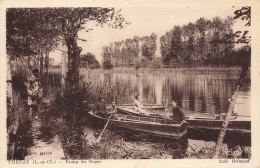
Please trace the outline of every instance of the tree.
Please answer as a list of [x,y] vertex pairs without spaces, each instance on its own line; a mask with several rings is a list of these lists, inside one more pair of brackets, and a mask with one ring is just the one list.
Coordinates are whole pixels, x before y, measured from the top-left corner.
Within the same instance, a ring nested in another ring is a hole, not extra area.
[[113,68],[113,66],[110,60],[106,60],[104,61],[103,62],[103,67],[104,69],[108,69],[108,70]]
[[174,60],[178,60],[180,57],[182,53],[183,48],[182,41],[182,31],[180,26],[175,26],[173,30],[171,44],[171,57],[174,58],[176,59]]
[[163,63],[167,65],[169,65],[169,62],[171,58],[171,47],[172,35],[172,31],[168,31],[170,32],[166,32],[166,34],[161,36],[160,41],[160,47],[162,58]]
[[203,18],[199,18],[196,22],[195,24],[197,31],[198,29],[198,38],[197,36],[198,42],[198,47],[200,50],[200,52],[201,58],[205,58],[204,49],[205,51],[206,39],[206,35],[207,25],[207,21],[206,19],[202,17]]
[[[250,39],[249,41],[246,37],[246,41],[248,41],[249,45],[245,48],[247,48],[247,52],[246,55],[248,55],[247,59],[244,60],[241,71],[240,76],[236,84],[236,87],[234,92],[232,96],[232,100],[230,104],[221,128],[214,153],[213,158],[219,158],[220,153],[225,135],[229,122],[231,115],[234,109],[235,103],[238,96],[239,91],[242,86],[243,79],[244,79],[247,73],[248,69],[250,65],[250,58],[251,54]],[[235,14],[234,19],[236,19],[241,18],[243,21],[246,17],[247,23],[244,25],[246,26],[250,26],[251,24],[251,7],[243,7],[239,10],[237,10],[233,13]],[[244,43],[244,41],[237,41],[240,43]]]
[[156,43],[157,35],[153,32],[150,36],[146,36],[142,37],[134,36],[134,38],[128,38],[124,40],[117,42],[110,43],[109,45],[103,47],[102,52],[103,59],[105,62],[109,62],[114,66],[122,66],[127,65],[132,66],[138,64],[139,64],[137,67],[142,64],[143,65],[142,61],[145,58],[149,60],[149,62],[155,57],[156,47]]
[[[120,13],[113,8],[57,8],[49,12],[55,15],[55,20],[54,25],[57,26],[60,34],[64,39],[66,43],[68,50],[68,69],[66,81],[66,86],[73,88],[77,86],[79,81],[79,72],[78,68],[79,64],[79,56],[82,49],[77,45],[78,36],[77,35],[79,31],[86,28],[86,24],[90,21],[94,21],[101,25],[108,23],[108,25],[114,28],[122,28],[125,20]],[[114,22],[109,22],[113,20],[114,18]]]
[[96,56],[90,53],[86,53],[88,54],[84,54],[80,56],[80,67],[83,68],[89,68],[91,69],[100,68],[100,65],[98,61],[95,57]]
[[151,68],[154,69],[159,69],[163,68],[163,66],[162,59],[159,57],[155,57],[151,62]]
[[[7,20],[6,24],[7,28],[7,51],[12,58],[26,56],[28,57],[28,63],[31,56],[35,56],[38,55],[40,63],[41,73],[43,70],[43,51],[48,51],[49,52],[57,47],[57,39],[58,35],[57,32],[52,29],[49,24],[50,23],[47,17],[47,13],[43,9],[31,8],[8,8],[6,15]],[[48,60],[44,61],[48,63]],[[30,67],[29,63],[28,65],[29,69]]]
[[[8,35],[8,39],[10,46],[18,48],[22,42],[25,41],[26,46],[19,50],[26,51],[27,55],[32,54],[34,50],[31,48],[42,48],[38,46],[46,43],[41,43],[42,39],[46,40],[45,36],[54,37],[50,39],[59,39],[60,41],[64,40],[66,44],[68,51],[68,69],[66,81],[66,86],[73,88],[78,85],[79,77],[79,72],[78,68],[79,64],[79,56],[82,49],[77,45],[78,37],[78,32],[82,30],[86,29],[88,21],[89,22],[95,21],[100,25],[108,24],[107,25],[113,28],[122,28],[126,22],[120,13],[120,9],[118,12],[113,8],[100,8],[94,7],[96,8],[32,8],[14,9],[10,10],[12,14],[9,17],[15,21],[20,29],[19,33],[26,34],[25,38],[22,38],[21,42],[19,42],[19,45],[12,45],[12,40],[17,41],[18,37],[13,40],[13,36]],[[13,24],[10,24],[11,29],[11,33],[16,32],[15,28],[12,29]],[[29,40],[34,39],[31,41]],[[13,49],[10,50],[14,51]]]
[[[233,19],[229,16],[223,19],[216,17],[211,20],[207,20],[206,18],[200,18],[194,23],[189,23],[180,27],[181,26],[174,26],[172,30],[169,31],[162,35],[160,39],[161,47],[160,46],[163,62],[167,67],[170,61],[173,66],[182,66],[182,67],[198,65],[209,65],[214,66],[224,64],[223,60],[230,55],[232,50],[234,46],[233,41],[234,43],[233,31],[232,27],[233,23]],[[193,63],[196,61],[196,64]]]
[[151,61],[155,55],[156,49],[156,43],[157,35],[154,33],[152,33],[151,36],[146,36],[141,39],[143,42],[143,43],[141,47],[142,55]]

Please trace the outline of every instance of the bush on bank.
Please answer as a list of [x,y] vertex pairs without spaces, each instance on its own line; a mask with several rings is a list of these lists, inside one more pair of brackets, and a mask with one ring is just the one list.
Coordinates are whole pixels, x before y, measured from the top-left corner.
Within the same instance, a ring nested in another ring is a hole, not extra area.
[[53,134],[57,134],[61,139],[63,146],[64,151],[66,155],[71,158],[78,158],[82,152],[83,140],[80,135],[83,135],[83,125],[87,124],[88,121],[87,114],[90,108],[87,103],[91,98],[90,94],[86,86],[82,85],[75,89],[67,89],[62,92],[59,90],[56,94],[54,99],[51,103],[49,108],[47,109],[45,113],[41,115],[41,118],[44,126],[49,127],[52,131]]

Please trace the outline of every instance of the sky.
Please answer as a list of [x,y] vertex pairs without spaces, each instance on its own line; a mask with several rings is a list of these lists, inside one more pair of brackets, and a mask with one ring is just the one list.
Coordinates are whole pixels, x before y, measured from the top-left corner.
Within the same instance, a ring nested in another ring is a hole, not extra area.
[[[136,35],[137,36],[145,36],[150,35],[154,32],[158,35],[157,38],[159,38],[168,31],[172,29],[176,24],[181,26],[190,22],[194,23],[198,18],[203,17],[210,19],[216,16],[220,16],[222,18],[229,16],[234,16],[234,12],[236,8],[231,7],[188,7],[190,6],[185,7],[131,7],[115,8],[118,9],[122,9],[121,13],[127,21],[131,23],[131,24],[122,29],[113,29],[106,26],[96,26],[96,23],[89,23],[86,27],[94,29],[87,32],[84,30],[78,33],[79,38],[87,40],[87,42],[78,41],[78,45],[83,49],[81,53],[82,54],[89,52],[93,53],[96,57],[98,61],[102,61],[102,57],[101,54],[103,46],[107,45],[112,42],[124,40],[127,38],[132,38]],[[60,58],[61,52],[59,51],[55,51],[49,54],[51,58],[52,56],[55,60],[55,64],[60,63],[61,57]],[[234,26],[234,30],[239,30],[243,28],[243,24],[237,22]],[[159,53],[159,49],[155,52]]]

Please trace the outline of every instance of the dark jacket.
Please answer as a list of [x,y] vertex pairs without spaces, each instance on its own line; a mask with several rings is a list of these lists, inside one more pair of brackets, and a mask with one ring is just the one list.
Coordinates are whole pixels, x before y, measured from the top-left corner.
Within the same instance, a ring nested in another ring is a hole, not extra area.
[[111,113],[107,111],[106,107],[107,106],[103,103],[100,102],[96,104],[96,114],[103,117],[108,117]]
[[174,107],[172,109],[173,114],[173,118],[174,120],[179,122],[184,120],[185,119],[185,115],[178,106]]

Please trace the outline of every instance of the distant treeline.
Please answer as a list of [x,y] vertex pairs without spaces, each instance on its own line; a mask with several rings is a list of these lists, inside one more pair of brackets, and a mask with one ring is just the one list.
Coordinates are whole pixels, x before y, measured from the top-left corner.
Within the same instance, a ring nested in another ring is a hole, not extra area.
[[161,48],[161,53],[163,61],[166,66],[182,66],[205,65],[211,65],[213,66],[226,65],[228,60],[229,59],[234,47],[234,39],[232,26],[233,24],[233,17],[228,17],[222,20],[220,17],[216,17],[210,20],[203,18],[198,19],[195,23],[189,23],[185,25],[181,26],[176,26],[171,30],[167,32],[160,38]]
[[[103,58],[103,65],[105,69],[109,64],[108,68],[122,66],[134,66],[138,68],[150,66],[151,67],[160,68],[161,66],[173,68],[178,67],[212,66],[234,66],[239,65],[241,61],[246,55],[243,55],[244,49],[236,50],[234,49],[235,39],[236,38],[235,33],[232,28],[233,24],[233,18],[229,16],[224,19],[215,16],[211,21],[203,17],[198,19],[195,23],[191,23],[181,26],[175,26],[169,31],[160,37],[160,46],[156,45],[157,36],[154,32],[151,36],[140,37],[136,36],[132,39],[128,39],[118,42],[111,43],[107,46],[104,46],[102,54]],[[156,47],[160,47],[161,58],[157,58],[155,54],[156,50]],[[154,63],[155,60],[158,63]],[[242,55],[242,57],[237,56]]]
[[108,68],[108,69],[112,66],[128,66],[128,65],[132,66],[136,65],[143,59],[149,60],[150,61],[155,57],[156,47],[156,43],[157,35],[153,33],[149,36],[140,37],[136,36],[131,39],[129,38],[125,40],[118,42],[113,42],[108,45],[103,47],[102,52],[103,60],[103,64],[104,68]]

